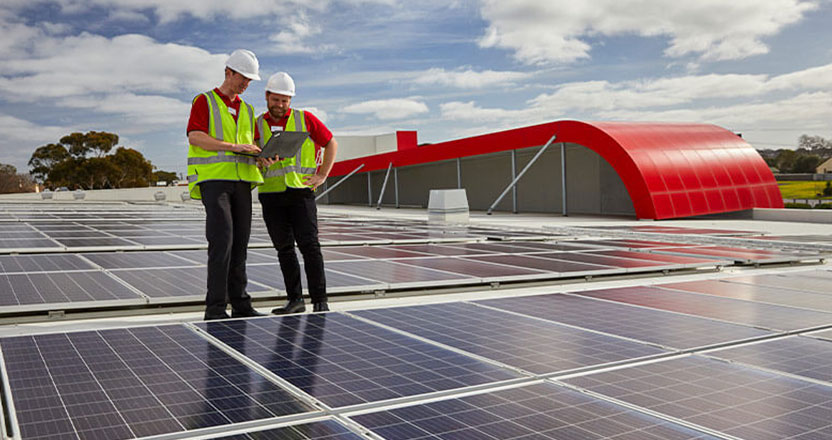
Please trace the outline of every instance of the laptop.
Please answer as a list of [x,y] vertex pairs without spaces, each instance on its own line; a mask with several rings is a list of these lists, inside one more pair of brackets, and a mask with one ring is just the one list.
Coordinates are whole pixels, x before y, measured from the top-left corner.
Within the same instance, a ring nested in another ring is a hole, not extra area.
[[309,135],[309,132],[303,131],[278,131],[273,133],[268,141],[259,154],[237,153],[256,157],[267,158],[272,158],[276,156],[281,160],[295,156]]

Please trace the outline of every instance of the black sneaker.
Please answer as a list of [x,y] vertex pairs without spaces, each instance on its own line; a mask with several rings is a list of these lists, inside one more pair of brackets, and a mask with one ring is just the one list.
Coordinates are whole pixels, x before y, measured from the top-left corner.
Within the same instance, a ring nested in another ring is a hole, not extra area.
[[329,311],[329,310],[327,302],[319,302],[317,303],[313,303],[313,312],[322,312]]
[[283,306],[276,308],[271,311],[272,314],[281,315],[287,314],[300,313],[305,312],[306,308],[303,300],[299,299],[300,300],[291,300]]

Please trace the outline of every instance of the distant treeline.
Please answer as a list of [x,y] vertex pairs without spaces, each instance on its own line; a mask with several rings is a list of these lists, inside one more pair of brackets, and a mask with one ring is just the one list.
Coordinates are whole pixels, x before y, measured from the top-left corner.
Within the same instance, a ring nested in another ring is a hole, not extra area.
[[176,180],[176,173],[161,171],[154,172],[154,166],[139,151],[121,146],[115,148],[119,140],[119,135],[112,133],[91,131],[86,133],[73,133],[61,138],[58,143],[47,144],[37,148],[32,155],[28,163],[32,177],[49,188],[65,187],[69,189],[97,189],[143,187],[153,184],[158,180],[171,181]]
[[774,168],[781,173],[815,173],[818,166],[832,156],[832,141],[826,139],[820,136],[815,136],[801,135],[798,140],[798,149],[772,149],[758,150],[761,155],[769,166]]

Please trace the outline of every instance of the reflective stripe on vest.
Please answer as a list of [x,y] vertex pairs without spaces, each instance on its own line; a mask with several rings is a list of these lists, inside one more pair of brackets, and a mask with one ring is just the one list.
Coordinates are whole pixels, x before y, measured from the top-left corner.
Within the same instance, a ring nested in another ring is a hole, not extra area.
[[[188,173],[189,191],[192,199],[201,199],[199,183],[214,180],[251,182],[252,186],[263,183],[263,179],[256,165],[256,158],[238,154],[228,151],[208,151],[190,144],[188,156]],[[254,143],[255,124],[255,116],[253,107],[241,100],[240,110],[236,123],[224,102],[213,90],[200,95],[206,98],[209,108],[209,135],[221,141],[226,141],[239,144],[250,144]]]
[[[317,164],[315,160],[315,143],[308,137],[294,157],[285,158],[269,167],[263,174],[265,184],[258,188],[259,193],[278,192],[285,191],[287,187],[300,188],[309,188],[303,182],[304,177],[313,175],[317,170]],[[286,124],[285,131],[306,131],[305,115],[303,111],[293,110]],[[257,117],[257,123],[261,133],[261,149],[271,136],[271,129],[265,119],[265,113]]]

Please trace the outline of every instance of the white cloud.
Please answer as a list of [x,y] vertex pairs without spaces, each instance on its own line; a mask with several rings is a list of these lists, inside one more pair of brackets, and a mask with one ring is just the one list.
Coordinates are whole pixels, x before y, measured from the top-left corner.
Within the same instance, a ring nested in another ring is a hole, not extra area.
[[27,101],[43,98],[57,98],[83,95],[93,93],[117,93],[132,92],[155,93],[178,93],[184,90],[205,90],[222,80],[222,71],[227,54],[213,54],[198,48],[169,43],[161,44],[148,37],[140,35],[123,35],[111,39],[91,34],[84,33],[78,36],[56,39],[42,37],[30,43],[33,47],[32,55],[7,58],[5,70],[0,78],[0,95],[12,100]]
[[39,146],[57,142],[60,137],[68,133],[73,129],[66,127],[61,127],[35,123],[12,116],[0,113],[0,134],[2,134],[2,148],[0,148],[0,163],[12,164],[21,172],[28,172],[27,162],[34,150]]
[[284,24],[279,32],[270,36],[269,40],[277,44],[270,46],[271,52],[282,54],[310,54],[328,52],[332,51],[335,47],[331,45],[310,45],[305,42],[322,33],[321,26],[311,23],[306,13],[301,12],[290,20],[284,20]]
[[789,89],[828,90],[832,89],[832,63],[827,65],[815,67],[800,71],[774,77],[768,82],[768,87],[775,90],[784,89]]
[[768,48],[761,39],[778,33],[786,26],[800,21],[806,13],[817,7],[817,1],[807,0],[709,0],[672,2],[664,0],[597,0],[589,2],[576,2],[572,0],[517,0],[510,2],[495,0],[482,0],[481,15],[490,24],[479,42],[482,47],[494,47],[512,50],[516,59],[527,64],[568,63],[590,57],[591,46],[587,42],[588,37],[630,35],[649,37],[661,36],[669,38],[669,44],[664,54],[671,57],[696,56],[703,60],[739,59],[768,52]]
[[459,88],[478,89],[489,87],[497,87],[501,88],[514,85],[519,81],[529,78],[532,74],[523,72],[486,70],[479,72],[468,69],[464,70],[460,69],[450,71],[440,68],[433,68],[426,71],[418,73],[415,78],[414,83],[422,85],[439,85]]
[[440,109],[443,118],[460,121],[490,121],[511,120],[515,126],[517,121],[520,121],[528,117],[531,110],[511,110],[491,108],[483,108],[476,105],[472,100],[468,102],[450,102],[441,104]]
[[347,106],[340,111],[351,114],[370,114],[379,119],[385,120],[402,119],[418,114],[426,113],[429,111],[427,105],[420,101],[412,99],[391,99],[387,100],[373,100]]

